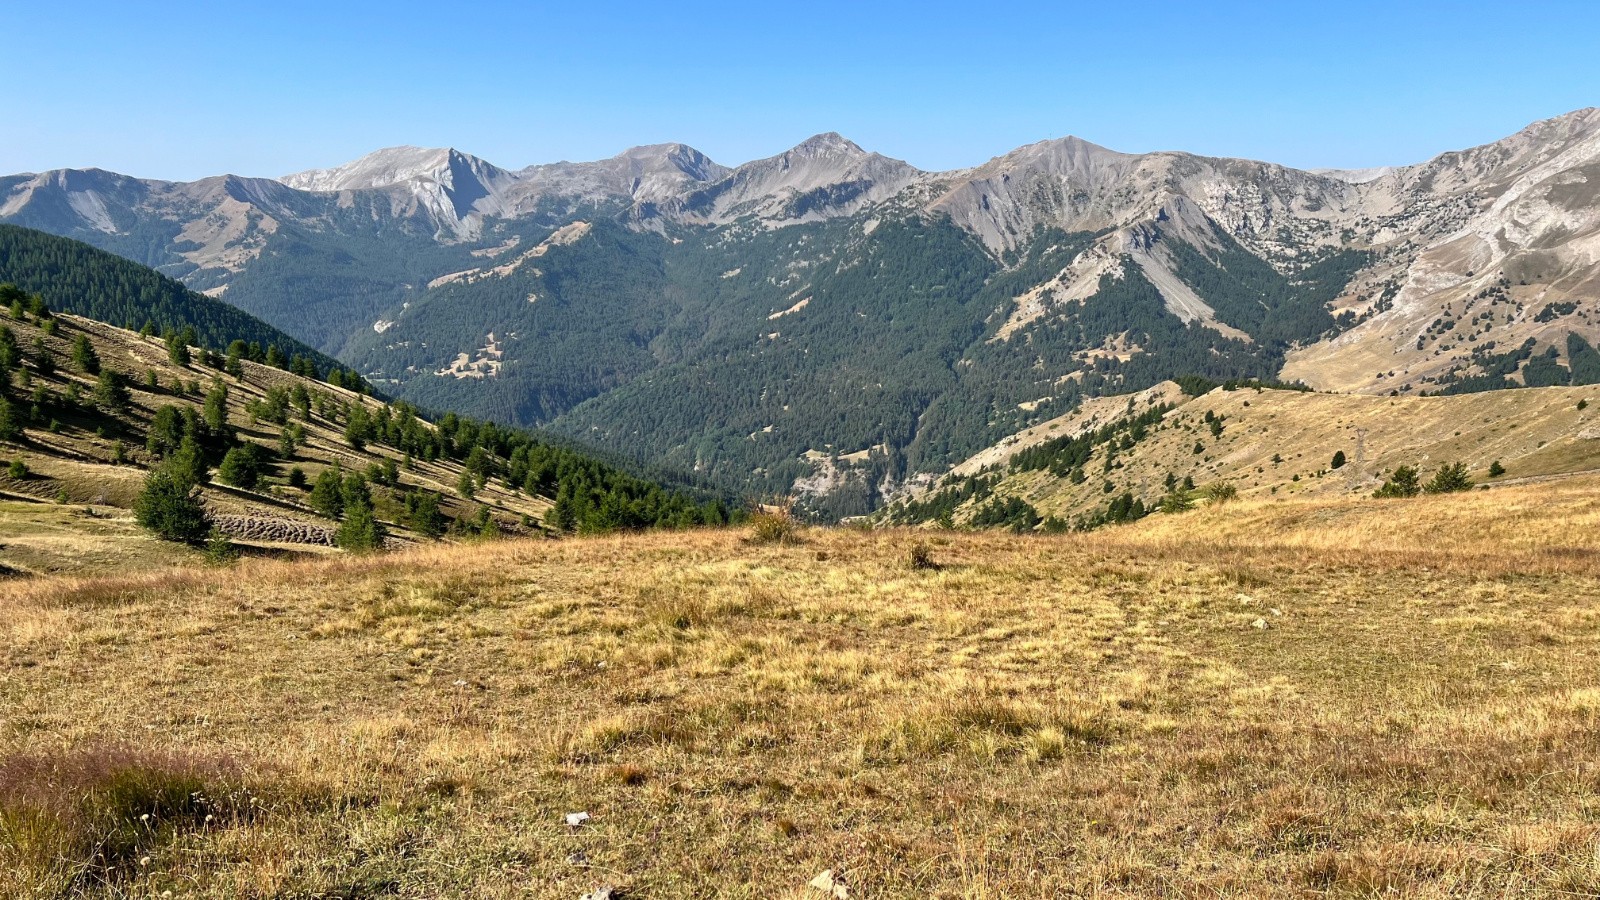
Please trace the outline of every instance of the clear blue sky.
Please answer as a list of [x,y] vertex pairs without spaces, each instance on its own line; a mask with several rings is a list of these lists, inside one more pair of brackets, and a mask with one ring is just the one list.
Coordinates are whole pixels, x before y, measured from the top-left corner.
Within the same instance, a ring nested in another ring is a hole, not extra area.
[[389,144],[452,145],[506,167],[609,156],[631,145],[677,140],[730,165],[779,152],[813,133],[835,130],[870,148],[933,170],[976,164],[1021,144],[1071,134],[1127,152],[1166,149],[1266,159],[1300,167],[1404,164],[1507,135],[1533,120],[1600,103],[1600,2],[1204,2],[762,3],[345,3],[217,4],[9,0],[3,7],[5,91],[0,99],[0,173],[93,165],[140,176],[186,179],[225,172],[269,176],[342,162]]

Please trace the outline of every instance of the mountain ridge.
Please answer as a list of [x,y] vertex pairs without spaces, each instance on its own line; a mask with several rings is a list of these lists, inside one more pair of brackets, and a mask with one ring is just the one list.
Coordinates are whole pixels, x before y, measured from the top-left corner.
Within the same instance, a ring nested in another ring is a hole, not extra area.
[[[606,159],[505,169],[450,148],[388,148],[342,165],[268,180],[225,177],[173,184],[92,172],[0,178],[0,218],[80,238],[147,263],[334,352],[396,395],[592,437],[689,469],[770,491],[840,481],[818,473],[856,466],[878,494],[918,471],[937,471],[1009,434],[1067,412],[1083,398],[1142,389],[1181,374],[1302,381],[1318,389],[1408,395],[1577,381],[1589,376],[1583,349],[1600,341],[1600,111],[1590,108],[1534,123],[1501,140],[1375,171],[1306,171],[1269,162],[1167,151],[1127,154],[1072,136],[1031,143],[967,169],[929,173],[825,131],[772,156],[726,167],[685,143],[643,144]],[[714,412],[716,439],[695,409]],[[657,422],[642,443],[636,422]]]

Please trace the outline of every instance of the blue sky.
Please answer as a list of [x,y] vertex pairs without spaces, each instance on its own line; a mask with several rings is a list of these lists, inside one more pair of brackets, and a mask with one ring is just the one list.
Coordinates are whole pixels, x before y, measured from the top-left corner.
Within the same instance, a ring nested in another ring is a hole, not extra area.
[[1300,167],[1399,164],[1505,136],[1533,120],[1600,103],[1600,2],[1171,3],[836,3],[480,3],[269,3],[229,11],[224,4],[101,2],[61,4],[12,0],[0,9],[8,87],[0,101],[0,173],[93,165],[140,176],[186,179],[224,172],[269,176],[342,162],[377,148],[401,143],[458,147],[506,167],[609,156],[635,144],[683,140],[727,165],[774,154],[817,132],[837,130],[866,147],[934,170],[973,165],[1024,143],[1071,134],[1123,151],[1175,150],[1266,159]]

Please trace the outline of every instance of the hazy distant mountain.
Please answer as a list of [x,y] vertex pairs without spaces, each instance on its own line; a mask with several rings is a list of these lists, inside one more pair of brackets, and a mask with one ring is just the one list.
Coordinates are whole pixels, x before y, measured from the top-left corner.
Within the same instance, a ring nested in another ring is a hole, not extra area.
[[157,267],[354,363],[389,389],[418,400],[555,428],[742,484],[836,496],[850,483],[868,505],[879,486],[967,455],[1011,431],[1062,413],[1084,396],[1144,387],[1176,374],[1297,378],[1320,388],[1375,392],[1456,391],[1587,378],[1582,346],[1600,339],[1600,111],[1588,109],[1536,124],[1509,138],[1407,167],[1323,172],[1174,152],[1124,154],[1072,137],[1025,146],[969,170],[928,173],[825,133],[776,156],[729,168],[680,143],[635,148],[606,160],[503,169],[454,149],[389,148],[344,165],[267,180],[224,176],[186,184],[144,180],[89,169],[0,178],[0,219],[78,238]]

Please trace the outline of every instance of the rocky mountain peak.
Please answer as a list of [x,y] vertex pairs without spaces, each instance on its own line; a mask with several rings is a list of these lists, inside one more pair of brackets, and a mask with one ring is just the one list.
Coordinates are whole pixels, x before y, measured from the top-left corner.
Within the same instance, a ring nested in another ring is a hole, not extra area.
[[856,157],[868,155],[861,147],[836,132],[826,132],[806,139],[789,151],[789,155],[808,157],[829,157],[833,156]]
[[498,173],[502,171],[483,160],[453,148],[424,148],[407,145],[382,149],[345,164],[325,169],[315,169],[280,177],[279,182],[296,189],[310,191],[332,191],[377,189],[405,184],[419,178],[440,180],[440,176],[453,171],[471,171],[483,174]]

